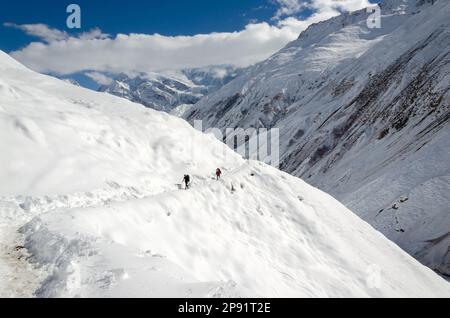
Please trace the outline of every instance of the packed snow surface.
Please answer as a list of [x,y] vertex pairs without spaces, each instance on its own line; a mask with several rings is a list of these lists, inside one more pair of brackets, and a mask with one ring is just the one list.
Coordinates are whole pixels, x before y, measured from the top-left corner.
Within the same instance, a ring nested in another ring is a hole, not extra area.
[[[0,52],[0,240],[0,296],[75,297],[192,297],[282,296],[291,297],[450,297],[450,284],[419,263],[330,196],[285,173],[259,162],[245,161],[213,137],[198,133],[185,121],[107,94],[92,92],[28,70]],[[194,179],[190,190],[181,189],[180,182],[186,172]],[[216,167],[221,167],[224,174],[222,181],[213,180]]]

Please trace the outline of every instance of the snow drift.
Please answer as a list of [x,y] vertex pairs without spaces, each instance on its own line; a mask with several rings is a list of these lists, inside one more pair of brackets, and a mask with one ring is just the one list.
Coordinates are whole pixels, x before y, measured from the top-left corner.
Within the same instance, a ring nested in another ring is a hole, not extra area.
[[[0,52],[0,234],[0,295],[12,296],[23,295],[45,297],[232,297],[240,296],[337,297],[450,297],[450,287],[446,281],[419,263],[330,196],[291,176],[259,162],[246,162],[211,136],[202,135],[182,120],[107,94],[92,92],[28,70]],[[194,180],[192,190],[179,190],[178,186],[184,173],[190,173]],[[223,167],[224,179],[218,182],[213,179],[216,167]]]

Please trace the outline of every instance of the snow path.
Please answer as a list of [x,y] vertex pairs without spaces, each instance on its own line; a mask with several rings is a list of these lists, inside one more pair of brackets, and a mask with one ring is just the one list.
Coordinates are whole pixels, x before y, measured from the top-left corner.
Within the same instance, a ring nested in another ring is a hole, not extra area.
[[[37,216],[61,209],[95,208],[136,199],[146,199],[184,190],[176,190],[174,186],[167,187],[165,191],[160,189],[156,190],[150,188],[142,189],[131,187],[124,187],[114,182],[108,182],[105,187],[96,191],[51,197],[47,196],[41,197],[0,197],[0,215],[14,221],[7,223],[0,224],[0,298],[30,298],[35,296],[35,292],[42,285],[45,271],[28,262],[29,253],[23,248],[25,237],[19,230]],[[208,178],[193,176],[192,187],[200,188],[215,180],[214,177]]]
[[34,292],[39,286],[41,280],[40,271],[29,264],[26,260],[27,255],[26,251],[16,248],[23,245],[23,236],[17,232],[17,228],[1,225],[0,230],[0,298],[28,298],[33,297]]
[[[70,209],[75,208],[84,208],[101,206],[113,201],[118,202],[129,199],[138,197],[140,193],[137,189],[133,189],[128,194],[125,190],[120,196],[95,196],[91,192],[69,196],[59,196],[55,198],[45,197],[32,197],[0,198],[0,213],[12,219],[17,219],[13,223],[0,225],[0,284],[0,298],[9,297],[33,297],[35,292],[39,287],[42,282],[42,274],[43,270],[39,269],[27,262],[28,253],[21,248],[24,244],[24,235],[19,232],[20,228],[29,222],[36,216],[47,213],[58,208]],[[109,187],[118,189],[121,187],[112,183]],[[105,189],[96,192],[105,193]]]

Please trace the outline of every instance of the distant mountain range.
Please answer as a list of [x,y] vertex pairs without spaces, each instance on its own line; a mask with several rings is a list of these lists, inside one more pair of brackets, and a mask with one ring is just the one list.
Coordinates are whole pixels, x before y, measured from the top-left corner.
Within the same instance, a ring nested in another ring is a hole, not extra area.
[[109,93],[144,105],[150,108],[166,112],[170,112],[179,106],[192,105],[196,103],[202,98],[207,95],[214,92],[238,76],[242,70],[232,66],[213,66],[203,68],[191,69],[158,73],[143,73],[135,75],[131,75],[121,74],[116,77],[111,84],[99,87],[99,91]]

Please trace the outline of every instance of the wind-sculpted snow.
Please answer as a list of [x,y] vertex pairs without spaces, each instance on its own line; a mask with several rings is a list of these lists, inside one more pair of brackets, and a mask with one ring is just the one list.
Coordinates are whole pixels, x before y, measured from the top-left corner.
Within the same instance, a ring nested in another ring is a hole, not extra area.
[[[0,296],[51,297],[238,297],[242,296],[337,297],[450,297],[450,286],[441,277],[415,260],[330,196],[291,176],[262,163],[244,160],[212,136],[203,135],[182,120],[106,94],[92,92],[58,80],[31,72],[0,53],[1,86],[0,135]],[[190,190],[180,190],[181,177],[188,172],[193,180]],[[213,176],[217,167],[222,167],[223,179],[217,182]]]
[[449,152],[450,146],[450,5],[448,1],[390,0],[381,3],[381,29],[369,29],[367,23],[368,13],[364,10],[340,16],[312,26],[295,41],[269,59],[255,66],[217,92],[203,99],[184,116],[190,121],[202,120],[205,128],[251,127],[280,128],[281,169],[305,180],[334,196],[417,258],[440,272],[448,275],[448,255],[445,248],[439,247],[432,253],[433,247],[428,243],[450,232],[449,210],[450,174]]

